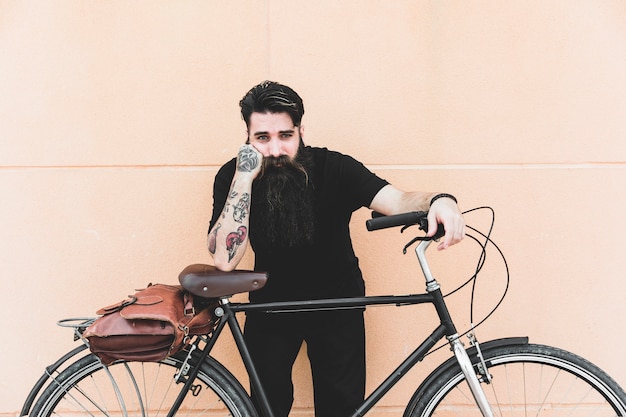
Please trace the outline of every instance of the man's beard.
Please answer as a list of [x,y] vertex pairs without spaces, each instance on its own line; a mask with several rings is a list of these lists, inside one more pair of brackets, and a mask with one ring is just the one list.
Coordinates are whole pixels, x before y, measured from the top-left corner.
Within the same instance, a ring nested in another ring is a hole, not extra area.
[[285,156],[264,158],[262,170],[253,185],[252,195],[250,225],[250,238],[254,249],[266,252],[273,252],[288,248],[296,248],[311,244],[314,239],[315,230],[314,217],[315,208],[314,203],[313,187],[309,174],[312,170],[310,159],[305,156],[306,150],[301,146],[295,159]]

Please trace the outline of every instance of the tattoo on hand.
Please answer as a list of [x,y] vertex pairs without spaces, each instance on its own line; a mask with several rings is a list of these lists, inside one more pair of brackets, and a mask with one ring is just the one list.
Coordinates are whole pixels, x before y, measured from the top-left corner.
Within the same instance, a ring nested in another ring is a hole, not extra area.
[[241,224],[248,215],[250,203],[250,196],[248,193],[244,193],[239,201],[234,205],[233,214],[233,219],[237,222]]
[[248,147],[245,147],[240,150],[237,163],[238,163],[237,170],[244,172],[250,172],[258,167],[260,161],[258,156],[253,150]]

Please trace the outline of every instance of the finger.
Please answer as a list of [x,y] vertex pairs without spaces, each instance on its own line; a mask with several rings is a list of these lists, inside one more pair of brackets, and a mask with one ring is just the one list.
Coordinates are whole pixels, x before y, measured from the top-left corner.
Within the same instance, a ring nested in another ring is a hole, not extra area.
[[453,225],[449,225],[446,229],[446,233],[442,242],[438,245],[438,249],[441,250],[446,249],[460,242],[464,239],[465,233],[465,224],[462,220]]
[[438,250],[443,250],[448,248],[452,245],[454,244],[454,238],[453,233],[447,230],[446,229],[446,233],[441,241],[438,246]]
[[430,237],[434,236],[437,231],[438,225],[436,217],[433,213],[429,213],[428,218],[427,216],[428,224],[428,231],[426,235]]

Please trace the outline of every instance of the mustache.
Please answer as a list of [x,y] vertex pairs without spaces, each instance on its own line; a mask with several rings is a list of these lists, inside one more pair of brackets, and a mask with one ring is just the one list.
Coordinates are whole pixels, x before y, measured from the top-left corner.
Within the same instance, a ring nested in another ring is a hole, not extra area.
[[304,166],[296,158],[292,158],[287,155],[281,155],[283,156],[275,157],[269,156],[263,158],[260,172],[258,178],[262,178],[266,175],[273,173],[278,173],[286,171],[295,171],[303,173],[308,181],[308,175]]

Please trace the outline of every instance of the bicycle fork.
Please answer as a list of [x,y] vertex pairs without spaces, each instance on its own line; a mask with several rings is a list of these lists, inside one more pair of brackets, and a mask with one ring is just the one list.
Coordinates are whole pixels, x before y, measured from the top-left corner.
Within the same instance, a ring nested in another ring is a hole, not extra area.
[[477,375],[473,368],[471,361],[463,344],[459,339],[457,334],[449,337],[448,338],[455,356],[476,403],[484,417],[493,417],[493,412],[489,403],[488,402]]
[[472,365],[471,361],[463,344],[460,339],[446,305],[438,283],[435,279],[431,271],[424,253],[432,241],[430,240],[424,240],[419,243],[415,250],[420,265],[426,281],[427,290],[433,297],[433,302],[441,322],[446,329],[446,336],[476,403],[484,417],[494,417],[493,412],[480,383],[480,381]]

